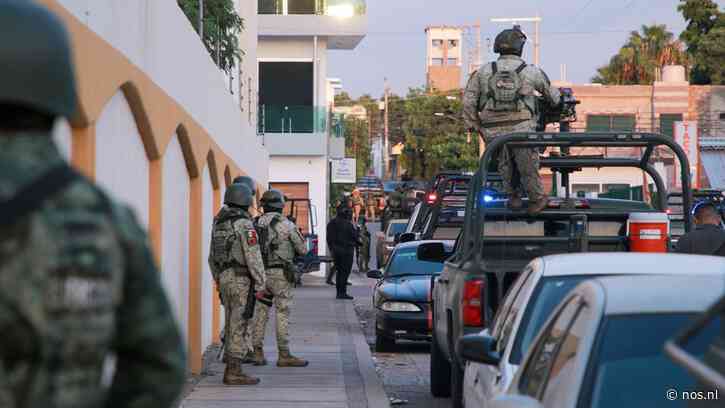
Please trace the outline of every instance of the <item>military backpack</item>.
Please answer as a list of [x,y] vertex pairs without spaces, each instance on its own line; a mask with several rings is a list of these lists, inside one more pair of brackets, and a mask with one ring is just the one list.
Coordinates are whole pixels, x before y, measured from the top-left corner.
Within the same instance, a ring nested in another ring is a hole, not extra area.
[[241,213],[228,209],[215,219],[212,234],[210,256],[213,264],[212,273],[214,280],[218,282],[221,273],[228,268],[235,266],[239,266],[232,253],[234,244],[237,240],[233,225],[235,221],[244,217]]
[[497,62],[491,62],[491,73],[487,81],[488,92],[486,101],[480,114],[484,127],[499,126],[506,122],[513,122],[531,119],[532,115],[526,106],[523,100],[524,94],[523,90],[524,86],[524,81],[520,74],[528,66],[523,61],[515,70],[499,70]]

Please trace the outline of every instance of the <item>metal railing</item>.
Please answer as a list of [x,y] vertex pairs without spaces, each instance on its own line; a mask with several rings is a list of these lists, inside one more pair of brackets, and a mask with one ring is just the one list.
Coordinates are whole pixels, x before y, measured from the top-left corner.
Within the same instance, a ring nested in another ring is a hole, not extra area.
[[325,132],[327,128],[327,118],[328,112],[326,108],[310,106],[292,105],[260,105],[258,111],[259,112],[258,129],[258,134],[273,133],[291,134],[294,133],[314,133]]
[[258,0],[258,14],[267,15],[321,15],[339,17],[349,17],[365,15],[367,10],[366,0]]

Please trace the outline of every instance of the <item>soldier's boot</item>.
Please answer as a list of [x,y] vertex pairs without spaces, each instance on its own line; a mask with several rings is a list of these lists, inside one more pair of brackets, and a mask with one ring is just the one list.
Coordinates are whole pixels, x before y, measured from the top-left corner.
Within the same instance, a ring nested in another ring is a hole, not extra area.
[[535,201],[530,201],[529,204],[527,211],[529,215],[535,215],[539,213],[545,208],[547,207],[548,203],[548,198],[547,200],[546,196]]
[[507,207],[510,209],[521,209],[523,205],[523,202],[519,194],[513,193],[509,198],[507,202]]
[[310,363],[306,360],[298,358],[294,356],[288,351],[280,351],[278,357],[277,367],[305,367]]
[[265,357],[264,352],[262,348],[256,348],[255,347],[254,352],[251,356],[252,364],[255,366],[265,366],[267,365],[267,361]]
[[241,359],[233,358],[228,358],[228,362],[226,365],[223,380],[224,385],[256,385],[261,381],[257,378],[245,375],[242,371],[242,363]]

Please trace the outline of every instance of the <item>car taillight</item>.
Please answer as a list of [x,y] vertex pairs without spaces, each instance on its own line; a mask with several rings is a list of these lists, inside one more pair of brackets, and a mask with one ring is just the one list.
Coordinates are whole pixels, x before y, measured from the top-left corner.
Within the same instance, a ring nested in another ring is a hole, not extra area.
[[469,326],[484,326],[484,321],[482,303],[484,284],[483,280],[471,280],[465,282],[463,290],[462,312],[464,325]]
[[434,204],[437,199],[437,195],[434,193],[432,193],[427,196],[427,200],[428,204]]
[[312,247],[311,250],[313,254],[313,255],[317,256],[318,254],[318,247],[319,241],[318,243],[318,238],[313,238],[311,244]]
[[582,209],[589,209],[590,207],[588,200],[584,199],[576,199],[575,198],[574,203],[575,208]]
[[548,208],[561,208],[562,204],[563,204],[564,200],[560,199],[549,199],[547,205]]

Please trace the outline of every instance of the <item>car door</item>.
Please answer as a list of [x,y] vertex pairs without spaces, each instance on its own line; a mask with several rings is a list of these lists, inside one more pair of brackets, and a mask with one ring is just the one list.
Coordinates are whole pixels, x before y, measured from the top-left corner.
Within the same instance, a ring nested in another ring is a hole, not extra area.
[[[466,406],[477,407],[483,407],[487,401],[504,391],[511,380],[513,373],[508,362],[503,359],[498,366],[469,362],[466,366],[464,396]],[[503,357],[507,348],[511,346],[511,335],[513,331],[513,326],[518,319],[518,315],[523,311],[526,302],[525,295],[530,290],[524,289],[531,286],[531,282],[535,280],[534,267],[528,265],[507,294],[502,305],[493,321],[491,336],[497,339],[497,350]]]

